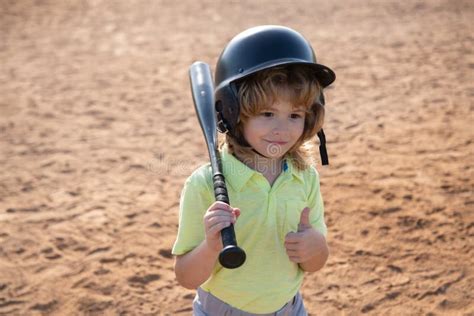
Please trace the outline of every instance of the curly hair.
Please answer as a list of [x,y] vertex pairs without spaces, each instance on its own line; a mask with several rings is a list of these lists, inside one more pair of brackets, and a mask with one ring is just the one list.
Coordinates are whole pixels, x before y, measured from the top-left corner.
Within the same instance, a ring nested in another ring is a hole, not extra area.
[[303,170],[313,163],[314,145],[310,141],[322,127],[324,120],[324,108],[320,101],[321,86],[309,67],[302,65],[280,66],[260,71],[237,82],[240,111],[239,120],[236,126],[234,135],[226,134],[225,138],[221,145],[227,144],[229,152],[244,160],[253,157],[255,153],[243,137],[243,127],[249,118],[257,115],[262,111],[268,108],[277,100],[281,99],[288,100],[296,108],[303,108],[305,112],[304,132],[292,148],[285,154],[285,159],[290,159],[298,170]]

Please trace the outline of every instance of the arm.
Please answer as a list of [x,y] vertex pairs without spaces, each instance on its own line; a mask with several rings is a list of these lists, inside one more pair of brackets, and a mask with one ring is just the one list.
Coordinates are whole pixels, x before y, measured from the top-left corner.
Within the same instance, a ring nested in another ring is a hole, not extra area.
[[240,213],[240,209],[233,208],[226,204],[221,202],[214,202],[205,213],[204,217],[205,239],[196,247],[187,253],[176,257],[175,266],[175,274],[178,282],[186,288],[191,289],[196,288],[207,280],[210,276],[213,270],[220,252],[223,246],[220,231],[231,224],[234,224]]
[[175,273],[178,283],[184,287],[190,289],[194,289],[206,281],[210,276],[214,267],[220,251],[216,251],[208,247],[208,246],[205,240],[201,244],[189,252],[183,255],[177,256],[175,260]]
[[310,272],[314,272],[320,270],[325,264],[329,255],[329,251],[326,238],[325,238],[327,230],[324,218],[324,207],[320,189],[319,175],[315,169],[313,169],[314,172],[310,182],[311,184],[311,188],[308,200],[311,211],[308,217],[308,221],[304,223],[300,223],[307,220],[304,218],[300,218],[300,222],[299,229],[308,230],[308,247],[310,254],[313,253],[313,256],[299,263],[300,267],[305,271]]

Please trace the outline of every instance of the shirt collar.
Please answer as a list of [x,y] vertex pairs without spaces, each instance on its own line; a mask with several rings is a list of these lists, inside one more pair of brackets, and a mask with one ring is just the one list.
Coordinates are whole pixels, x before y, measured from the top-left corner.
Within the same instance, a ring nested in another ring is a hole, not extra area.
[[[286,159],[284,163],[284,171],[287,172],[297,179],[303,183],[304,183],[303,173],[297,169],[290,159]],[[286,167],[287,170],[285,170],[285,165]]]
[[[228,152],[228,147],[226,143],[221,150],[221,156],[223,171],[226,181],[226,183],[230,184],[235,191],[241,191],[242,189],[247,183],[257,172],[246,165],[239,160],[233,155]],[[303,176],[301,172],[294,165],[291,161],[287,159],[284,163],[283,172],[293,176],[300,181],[304,182]]]

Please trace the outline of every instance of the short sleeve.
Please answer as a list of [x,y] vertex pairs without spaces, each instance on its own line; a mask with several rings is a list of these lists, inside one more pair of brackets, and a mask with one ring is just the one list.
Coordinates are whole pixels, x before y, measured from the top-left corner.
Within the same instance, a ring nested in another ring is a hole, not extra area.
[[310,179],[307,183],[309,184],[309,196],[308,200],[309,202],[309,206],[311,210],[310,215],[310,222],[314,229],[315,229],[322,233],[326,238],[327,234],[327,227],[325,223],[324,214],[324,205],[320,188],[319,174],[312,166],[310,174]]
[[203,217],[208,208],[213,202],[212,192],[206,178],[205,168],[203,167],[195,172],[187,179],[181,192],[179,208],[179,224],[177,237],[172,250],[172,255],[181,255],[190,251],[199,245],[205,239],[205,233],[203,223]]

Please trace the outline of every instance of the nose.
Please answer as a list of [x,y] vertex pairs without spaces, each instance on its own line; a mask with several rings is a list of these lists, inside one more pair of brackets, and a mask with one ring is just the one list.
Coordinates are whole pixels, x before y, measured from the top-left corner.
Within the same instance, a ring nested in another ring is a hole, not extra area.
[[287,121],[285,120],[276,120],[272,132],[276,135],[282,135],[289,132],[289,126]]

